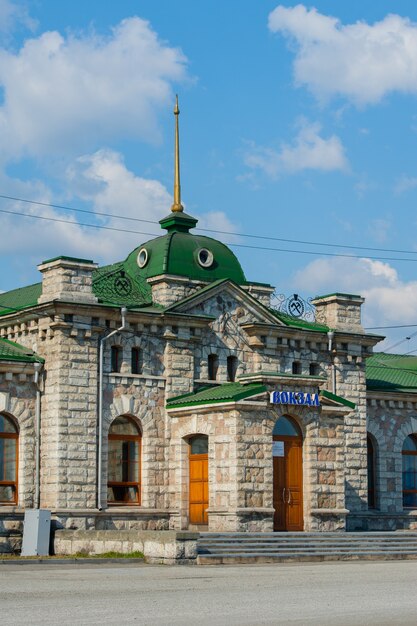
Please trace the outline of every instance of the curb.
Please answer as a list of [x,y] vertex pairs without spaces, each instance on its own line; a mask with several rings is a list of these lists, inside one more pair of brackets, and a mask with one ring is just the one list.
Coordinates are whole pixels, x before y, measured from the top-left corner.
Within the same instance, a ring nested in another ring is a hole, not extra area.
[[87,565],[96,564],[131,564],[140,565],[138,564],[146,565],[145,559],[135,558],[130,559],[122,558],[71,558],[61,559],[41,558],[43,557],[36,559],[0,559],[0,565],[16,564],[20,565],[35,564],[33,565],[43,564],[55,564],[59,565],[70,564],[89,564]]

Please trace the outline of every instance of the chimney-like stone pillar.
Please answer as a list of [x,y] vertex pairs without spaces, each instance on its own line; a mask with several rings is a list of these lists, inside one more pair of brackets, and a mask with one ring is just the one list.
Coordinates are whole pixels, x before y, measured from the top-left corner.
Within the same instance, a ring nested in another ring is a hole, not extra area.
[[204,285],[203,283],[179,276],[163,274],[147,279],[147,282],[151,285],[152,293],[152,301],[163,306],[169,306],[181,300],[195,292]]
[[359,333],[365,332],[361,324],[361,306],[365,300],[361,296],[348,294],[336,293],[330,295],[320,296],[315,298],[312,303],[316,308],[316,322],[326,325],[331,328],[336,330]]
[[80,259],[61,256],[45,261],[37,267],[42,274],[42,293],[38,301],[39,304],[55,300],[91,304],[95,304],[99,300],[93,295],[92,282],[93,270],[97,269],[97,264],[90,260]]

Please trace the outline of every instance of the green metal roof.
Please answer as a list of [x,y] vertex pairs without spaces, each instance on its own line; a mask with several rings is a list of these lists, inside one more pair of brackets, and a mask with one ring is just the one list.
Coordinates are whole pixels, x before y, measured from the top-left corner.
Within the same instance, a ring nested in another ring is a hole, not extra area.
[[60,255],[46,260],[42,262],[42,264],[51,263],[58,260],[69,261],[78,263],[93,264],[94,264],[94,261],[90,259],[86,259],[82,258]]
[[314,322],[310,322],[296,318],[276,310],[268,307],[268,311],[270,312],[285,325],[291,327],[297,328],[305,330],[310,330],[316,332],[329,332],[329,327],[325,325]]
[[152,303],[151,288],[144,277],[138,276],[138,265],[131,267],[128,265],[126,261],[98,268],[93,273],[93,294],[103,303],[130,306],[137,306],[148,305]]
[[417,392],[417,356],[388,354],[384,353],[375,353],[366,360],[366,367],[367,389],[372,390],[400,392]]
[[[245,276],[238,260],[232,251],[226,246],[217,240],[201,235],[196,235],[185,232],[172,231],[167,234],[152,240],[138,247],[129,255],[124,263],[126,270],[137,279],[142,281],[161,274],[168,274],[181,276],[200,281],[211,282],[221,279],[229,279],[240,285],[246,284]],[[198,261],[198,252],[202,249],[206,249],[213,254],[213,264],[209,267],[202,267]],[[141,270],[137,263],[138,252],[144,248],[148,254],[148,262]]]
[[44,359],[40,357],[35,353],[31,350],[17,343],[8,340],[0,337],[0,361],[6,361],[29,362],[31,363],[36,362],[44,362]]
[[198,392],[186,394],[169,399],[165,408],[175,408],[198,405],[213,404],[228,402],[233,402],[266,392],[266,387],[258,383],[253,383],[245,385],[236,382],[234,383],[227,383],[222,385],[207,387]]
[[312,299],[315,300],[319,300],[334,296],[342,297],[347,298],[361,298],[362,296],[355,294],[351,294],[339,292],[333,292],[335,293],[324,294],[326,295],[314,296],[316,297]]
[[355,408],[356,404],[344,398],[326,390],[320,390],[319,395],[322,397],[353,409]]
[[13,290],[0,294],[0,316],[32,306],[36,305],[37,301],[41,294],[42,286],[41,282],[35,284]]

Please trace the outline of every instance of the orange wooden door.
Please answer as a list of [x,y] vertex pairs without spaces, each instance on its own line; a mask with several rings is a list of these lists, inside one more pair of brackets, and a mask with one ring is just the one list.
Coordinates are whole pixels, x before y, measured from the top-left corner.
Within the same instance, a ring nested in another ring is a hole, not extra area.
[[287,497],[286,510],[286,522],[288,531],[299,531],[303,530],[302,478],[302,446],[301,441],[297,440],[285,442],[286,452],[286,492]]
[[274,517],[274,531],[282,531],[286,530],[286,516],[285,493],[285,487],[286,483],[285,478],[285,457],[273,456],[273,505],[275,510]]
[[303,530],[303,503],[302,480],[302,438],[279,436],[274,436],[274,442],[281,442],[276,447],[273,458],[273,504],[275,509],[274,520],[274,530],[279,531],[299,531]]
[[189,523],[199,525],[208,525],[208,519],[207,511],[208,505],[208,454],[190,454],[189,461],[189,474],[190,478],[189,487]]

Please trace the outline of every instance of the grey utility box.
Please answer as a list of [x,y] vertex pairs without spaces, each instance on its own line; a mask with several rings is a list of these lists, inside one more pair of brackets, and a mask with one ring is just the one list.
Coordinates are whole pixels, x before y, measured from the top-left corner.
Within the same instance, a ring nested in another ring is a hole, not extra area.
[[49,555],[50,532],[51,522],[51,513],[49,510],[35,509],[29,509],[25,511],[21,556],[45,556]]

